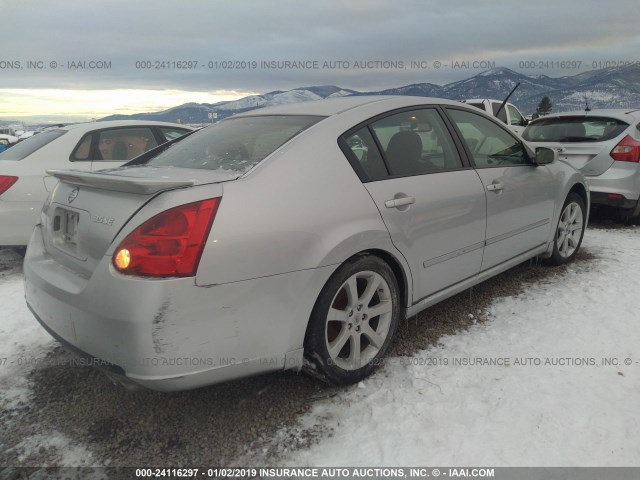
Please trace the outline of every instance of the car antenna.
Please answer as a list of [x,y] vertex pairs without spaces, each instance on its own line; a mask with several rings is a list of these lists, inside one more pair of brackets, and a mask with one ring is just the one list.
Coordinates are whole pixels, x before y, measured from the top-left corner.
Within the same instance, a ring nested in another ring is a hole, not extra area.
[[585,111],[586,112],[590,112],[591,110],[590,105],[589,107],[588,99],[585,94]]
[[508,100],[521,83],[519,81],[515,86],[510,92],[504,100],[498,109],[495,113],[494,116],[497,117],[498,115],[502,110],[506,104]]

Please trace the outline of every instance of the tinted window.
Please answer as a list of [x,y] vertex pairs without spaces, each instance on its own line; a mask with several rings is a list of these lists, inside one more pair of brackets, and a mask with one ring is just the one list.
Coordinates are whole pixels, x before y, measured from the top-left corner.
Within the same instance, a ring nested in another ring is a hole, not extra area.
[[169,141],[179,137],[189,132],[191,130],[169,127],[160,127],[160,129],[166,140]]
[[385,157],[391,176],[399,176],[432,173],[449,169],[461,168],[462,164],[460,158],[439,114],[433,108],[408,111],[393,115],[372,123],[371,127],[384,151]]
[[66,130],[51,130],[33,136],[16,144],[7,150],[0,154],[0,160],[21,160],[67,132]]
[[370,132],[366,126],[358,131],[346,137],[346,143],[355,156],[357,160],[369,179],[373,181],[385,178],[388,174],[386,167],[380,153]]
[[78,161],[91,160],[90,156],[93,134],[89,133],[83,137],[74,150],[71,155],[70,159]]
[[503,108],[498,112],[498,110],[502,104],[497,102],[492,102],[493,114],[495,116],[504,123],[506,124],[507,122],[506,109],[505,111],[506,106]]
[[522,126],[524,125],[524,120],[516,108],[510,105],[506,105],[505,108],[507,108],[509,112],[510,119],[510,123],[511,125]]
[[604,117],[583,117],[558,117],[539,119],[529,125],[522,135],[525,140],[536,142],[547,142],[551,141],[564,142],[593,142],[606,141],[614,138],[621,134],[629,125],[622,121],[617,119]]
[[228,170],[236,172],[245,172],[257,164],[278,148],[307,128],[321,120],[324,117],[306,116],[254,116],[228,119],[201,130],[182,140],[148,162],[149,165],[168,166],[213,170]]
[[483,111],[486,111],[483,103],[475,103],[465,102],[466,104],[477,108]]
[[522,144],[502,128],[490,120],[474,113],[451,109],[448,111],[452,119],[457,126],[472,153],[474,161],[477,167],[530,164]]
[[94,156],[94,160],[119,161],[127,161],[145,152],[158,145],[150,128],[134,127],[108,129],[97,132],[97,150]]

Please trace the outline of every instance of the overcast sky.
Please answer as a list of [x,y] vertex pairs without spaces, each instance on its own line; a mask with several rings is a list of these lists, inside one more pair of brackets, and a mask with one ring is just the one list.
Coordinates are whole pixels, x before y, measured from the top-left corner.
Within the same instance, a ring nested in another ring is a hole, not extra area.
[[[157,0],[125,0],[80,1],[62,0],[0,0],[2,49],[0,55],[0,119],[66,108],[69,114],[76,112],[101,114],[105,108],[130,113],[144,109],[161,109],[187,101],[206,102],[304,86],[330,84],[361,90],[372,90],[423,82],[442,84],[479,74],[487,65],[505,66],[525,74],[572,75],[588,70],[597,62],[640,60],[640,35],[637,22],[638,1],[620,0],[611,3],[591,0],[554,1],[476,0],[447,1],[437,0],[323,0],[315,2],[296,0],[254,1],[187,0],[180,2]],[[264,69],[263,61],[302,61],[309,69],[287,68]],[[580,68],[524,67],[537,62],[580,61]],[[199,62],[194,69],[175,69],[179,61]],[[239,69],[223,69],[224,62],[249,62],[235,65]],[[452,68],[452,61],[469,62],[468,68]],[[412,68],[410,61],[420,61],[421,68]]]

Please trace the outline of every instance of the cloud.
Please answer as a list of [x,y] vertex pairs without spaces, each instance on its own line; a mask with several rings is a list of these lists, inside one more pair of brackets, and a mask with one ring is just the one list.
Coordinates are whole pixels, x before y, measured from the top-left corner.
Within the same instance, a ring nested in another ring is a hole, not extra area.
[[[594,0],[562,2],[551,1],[517,2],[502,0],[445,2],[433,0],[374,0],[303,2],[294,0],[256,1],[191,0],[179,3],[144,0],[112,0],[97,2],[62,0],[28,0],[3,5],[3,37],[11,41],[2,54],[3,60],[41,60],[47,67],[43,69],[2,70],[0,88],[25,88],[106,89],[110,88],[175,89],[190,91],[233,89],[264,91],[314,84],[334,84],[355,88],[375,88],[424,81],[444,83],[466,76],[449,70],[418,71],[409,69],[371,71],[337,70],[275,70],[253,69],[239,63],[237,69],[209,68],[209,63],[275,60],[361,61],[366,60],[413,60],[436,61],[485,59],[516,69],[521,59],[561,59],[590,61],[596,58],[635,59],[639,40],[633,15],[620,15],[620,11],[635,11],[636,3],[624,0],[615,3],[615,7]],[[99,60],[111,63],[111,68],[99,70],[63,68],[68,61]],[[171,62],[198,61],[196,69],[174,69]],[[140,68],[140,61],[166,62],[162,68]],[[60,63],[56,70],[47,66],[53,61]]]

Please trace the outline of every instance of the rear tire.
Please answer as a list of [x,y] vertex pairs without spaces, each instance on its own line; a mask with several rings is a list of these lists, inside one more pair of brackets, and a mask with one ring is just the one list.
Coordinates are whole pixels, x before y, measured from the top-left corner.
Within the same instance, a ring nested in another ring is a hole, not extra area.
[[586,210],[584,201],[577,193],[570,193],[567,197],[562,208],[561,213],[555,232],[553,246],[553,252],[550,258],[550,262],[555,265],[562,265],[572,261],[579,250],[583,237],[586,224]]
[[400,317],[400,299],[397,281],[390,267],[380,258],[370,255],[357,256],[343,264],[330,278],[318,297],[310,318],[304,345],[304,371],[325,382],[336,385],[349,385],[360,381],[372,373],[380,364],[391,342]]

